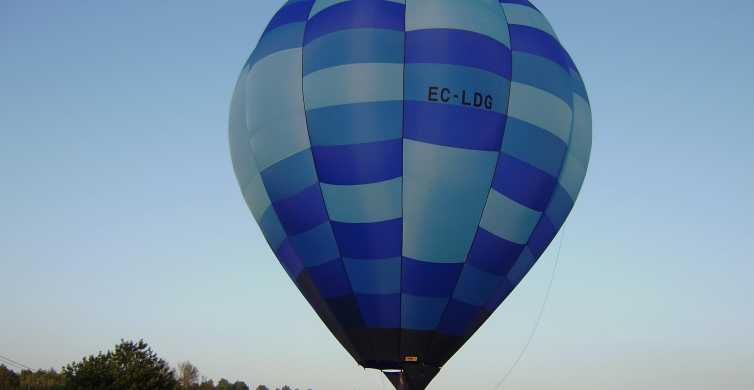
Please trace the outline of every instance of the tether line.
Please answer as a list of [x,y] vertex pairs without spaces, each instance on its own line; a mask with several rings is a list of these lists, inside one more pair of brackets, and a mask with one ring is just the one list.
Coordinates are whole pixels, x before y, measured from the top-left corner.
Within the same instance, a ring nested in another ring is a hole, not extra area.
[[523,358],[533,340],[540,325],[551,293],[559,263],[564,240],[565,240],[565,229],[561,229],[562,233],[551,275],[544,299],[541,306],[534,326],[523,348],[512,365],[503,377],[493,389],[494,390],[498,390],[506,381]]

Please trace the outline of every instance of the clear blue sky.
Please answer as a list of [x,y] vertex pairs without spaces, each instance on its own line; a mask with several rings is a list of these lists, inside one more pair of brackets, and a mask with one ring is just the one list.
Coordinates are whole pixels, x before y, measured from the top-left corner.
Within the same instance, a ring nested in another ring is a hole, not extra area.
[[[227,137],[228,104],[238,72],[280,1],[133,1],[125,2],[0,0],[0,354],[35,367],[56,367],[115,344],[120,338],[144,338],[171,363],[189,359],[207,376],[326,390],[387,389],[387,382],[358,368],[321,324],[275,260],[243,202],[231,169]],[[595,136],[590,172],[574,213],[566,226],[561,262],[539,333],[507,385],[507,389],[746,389],[754,380],[754,261],[751,248],[754,229],[754,124],[753,1],[648,1],[537,0],[585,76],[593,107]],[[512,363],[536,317],[556,257],[551,249],[507,302],[445,368],[434,384],[434,389],[492,388]]]

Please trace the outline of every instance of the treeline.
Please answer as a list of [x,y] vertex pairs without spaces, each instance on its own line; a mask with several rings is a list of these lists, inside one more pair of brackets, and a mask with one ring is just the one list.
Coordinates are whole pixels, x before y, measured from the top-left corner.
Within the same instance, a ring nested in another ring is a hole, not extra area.
[[[79,361],[68,364],[59,371],[54,369],[33,371],[26,369],[17,372],[0,364],[0,390],[174,390],[252,390],[244,381],[230,381],[222,377],[216,384],[213,380],[200,377],[198,368],[189,362],[180,363],[175,371],[163,359],[159,358],[145,342],[141,340],[137,342],[123,341],[112,350],[85,357]],[[269,390],[273,389],[260,384],[254,390]],[[286,385],[274,390],[295,390]]]

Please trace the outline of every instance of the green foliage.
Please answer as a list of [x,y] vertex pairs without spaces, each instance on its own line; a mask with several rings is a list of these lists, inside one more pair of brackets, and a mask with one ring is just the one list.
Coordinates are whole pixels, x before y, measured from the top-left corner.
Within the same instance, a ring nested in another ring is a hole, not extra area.
[[176,389],[177,385],[173,372],[165,361],[159,358],[144,341],[140,340],[139,342],[123,341],[115,347],[115,351],[100,352],[97,356],[92,355],[79,362],[74,362],[63,368],[63,374],[67,381],[65,390],[86,390],[90,389],[111,390],[171,390]]
[[245,382],[241,381],[237,381],[232,385],[231,389],[234,390],[250,390],[250,388]]
[[257,386],[256,390],[269,390],[269,388],[268,387],[263,385],[258,385],[260,386]]
[[20,381],[19,388],[26,390],[60,390],[65,389],[66,382],[64,376],[52,369],[48,370],[40,370],[34,371],[28,370],[24,370],[20,373],[19,378]]
[[218,382],[216,390],[231,390],[233,385],[227,380],[224,378],[223,378]]

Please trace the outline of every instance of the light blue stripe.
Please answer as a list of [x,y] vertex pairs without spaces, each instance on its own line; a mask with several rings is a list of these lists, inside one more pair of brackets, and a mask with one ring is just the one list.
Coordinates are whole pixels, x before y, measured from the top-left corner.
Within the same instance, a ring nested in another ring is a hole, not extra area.
[[502,276],[492,274],[479,269],[470,264],[466,264],[459,278],[456,289],[454,291],[453,298],[458,301],[474,306],[481,307],[485,305],[494,295],[498,287],[503,280]]
[[450,104],[461,105],[461,92],[466,91],[467,101],[471,101],[475,92],[479,92],[485,96],[490,95],[493,99],[493,111],[503,114],[507,112],[509,81],[499,75],[479,69],[459,65],[439,64],[406,64],[405,100],[428,101],[429,87],[442,87],[450,89],[451,95],[458,95],[458,99],[451,99]]
[[[327,8],[337,4],[345,2],[350,0],[317,0],[314,4],[310,13],[310,19],[315,15]],[[387,1],[401,4],[405,4],[405,0],[384,0]]]
[[568,144],[571,128],[572,112],[570,107],[558,97],[545,91],[521,83],[513,82],[511,86],[510,99],[510,103],[508,115],[515,118],[522,120],[544,129],[550,132]]
[[250,141],[259,169],[262,170],[284,159],[309,147],[301,86],[301,49],[292,49],[273,54],[258,62],[254,68],[250,70],[246,83],[246,97],[247,125],[250,131]]
[[564,142],[547,131],[531,124],[509,116],[507,120],[505,132],[502,145],[502,151],[509,155],[527,163],[555,177],[559,175],[566,152],[567,146]]
[[286,237],[286,234],[273,207],[268,207],[263,213],[261,218],[258,221],[261,230],[273,251],[277,249],[282,243]]
[[514,265],[509,272],[507,276],[508,279],[514,286],[518,284],[528,272],[536,261],[537,260],[531,252],[531,250],[527,247],[525,247]]
[[588,101],[588,95],[583,81],[580,75],[574,69],[570,69],[570,72],[574,81],[574,92],[584,99]]
[[305,267],[311,267],[323,264],[339,257],[339,251],[329,222],[326,222],[306,232],[290,237],[291,244],[302,261]]
[[573,80],[570,74],[563,67],[552,61],[544,57],[530,54],[523,52],[515,51],[512,56],[513,60],[513,69],[512,73],[514,82],[526,84],[548,92],[560,98],[565,102],[570,105],[572,104],[573,88]]
[[591,149],[592,139],[592,126],[591,111],[589,103],[578,95],[574,95],[574,106],[573,133],[571,137],[569,148],[572,149],[568,152],[585,166],[588,164]]
[[400,293],[401,281],[401,257],[396,258],[382,259],[373,259],[365,260],[344,258],[344,263],[354,292],[362,294],[373,294],[377,295],[396,294]]
[[497,0],[482,0],[470,1],[448,0],[411,0],[406,5],[406,31],[426,29],[455,29],[475,32],[494,39],[510,48],[510,39],[505,18]]
[[260,60],[270,55],[280,51],[300,47],[302,45],[305,26],[305,23],[295,23],[285,24],[267,32],[262,36],[257,46],[249,59],[249,66],[252,67]]
[[343,186],[320,183],[329,215],[331,220],[339,222],[352,223],[368,223],[385,221],[400,218],[402,214],[401,201],[402,178],[375,183],[360,185]]
[[[249,181],[244,186],[242,183],[242,193],[246,202],[252,213],[257,221],[261,218],[263,212],[270,206],[271,202],[268,195],[261,178],[260,174],[257,172],[256,174],[252,175]],[[251,168],[256,170],[256,167]]]
[[442,298],[424,297],[407,294],[402,294],[402,313],[401,325],[403,329],[420,330],[432,330],[436,329],[441,319],[441,317],[448,302],[448,298]]
[[575,158],[574,155],[569,153],[566,157],[562,171],[559,178],[559,182],[568,193],[572,200],[576,199],[583,183],[586,173],[587,167]]
[[304,189],[314,184],[318,181],[317,174],[311,152],[306,150],[288,158],[274,165],[262,172],[262,178],[270,198],[274,202],[285,199],[297,194]]
[[310,110],[318,108],[345,104],[399,100],[403,99],[403,64],[360,63],[338,66],[321,70],[310,74],[304,77],[304,88],[306,99],[306,109]]
[[377,102],[342,105],[321,108],[313,110],[307,112],[311,145],[318,146],[347,145],[384,141],[401,138],[403,126],[403,108],[404,104],[402,100]]
[[304,66],[304,75],[308,74],[314,71],[340,65],[355,63],[403,63],[404,55],[404,32],[391,30],[368,28],[348,29],[328,34],[309,43],[304,50],[305,61]]
[[281,117],[276,121],[268,122],[267,127],[259,130],[251,138],[250,143],[254,156],[259,166],[264,169],[278,162],[299,152],[309,149],[309,140],[306,131],[307,128],[305,119],[301,112],[292,112],[286,117]]
[[244,103],[246,86],[247,70],[243,69],[237,82],[231,104],[229,127],[229,137],[232,161],[235,174],[241,188],[248,183],[252,176],[258,173],[254,159],[251,153],[251,147],[249,143],[250,133],[246,125],[246,109]]
[[542,213],[528,208],[510,199],[493,189],[490,191],[488,200],[479,226],[499,237],[517,244],[526,244],[540,218]]
[[552,27],[545,17],[545,16],[535,9],[530,7],[518,4],[500,4],[502,5],[509,24],[513,24],[526,26],[538,29],[547,33],[557,39],[557,37]]
[[459,263],[464,261],[475,234],[491,183],[493,171],[498,157],[498,152],[479,151],[446,147],[408,140],[404,140],[404,176],[403,207],[404,213],[403,252],[404,256],[428,262],[451,263]]

